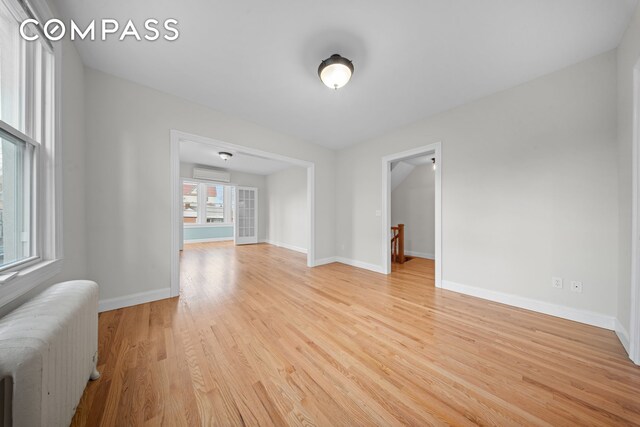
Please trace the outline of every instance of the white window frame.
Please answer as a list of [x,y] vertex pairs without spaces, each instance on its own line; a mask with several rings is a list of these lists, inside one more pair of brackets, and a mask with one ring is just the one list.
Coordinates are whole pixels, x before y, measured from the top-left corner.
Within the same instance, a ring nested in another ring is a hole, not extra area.
[[[45,113],[53,116],[47,125],[48,138],[44,138],[42,143],[37,143],[31,138],[0,120],[0,128],[17,138],[38,146],[35,155],[36,159],[34,163],[33,210],[36,216],[34,223],[34,241],[37,252],[36,256],[0,271],[0,308],[45,282],[61,272],[63,255],[62,228],[62,202],[61,157],[58,149],[61,139],[61,98],[60,94],[61,80],[61,42],[50,44],[46,42],[53,55],[52,75],[43,75],[51,86],[52,94],[52,104],[39,106],[44,110],[52,108],[54,112]],[[27,3],[32,10],[26,13],[36,15],[42,23],[54,16],[46,2],[39,0],[34,0]],[[29,110],[25,119],[26,125],[30,126]],[[27,92],[33,88],[27,87]]]
[[[232,195],[234,186],[227,183],[215,182],[198,179],[184,178],[181,183],[198,183],[197,207],[197,223],[183,223],[183,227],[190,228],[217,227],[227,227],[235,225],[233,221],[229,221],[232,211]],[[223,203],[224,215],[224,221],[216,223],[206,223],[206,191],[202,191],[203,186],[222,186],[224,189]]]

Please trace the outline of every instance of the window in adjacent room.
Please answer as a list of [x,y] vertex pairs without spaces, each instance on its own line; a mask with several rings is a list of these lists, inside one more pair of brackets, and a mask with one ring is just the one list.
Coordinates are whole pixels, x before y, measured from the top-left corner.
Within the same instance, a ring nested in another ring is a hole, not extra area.
[[220,185],[205,185],[207,190],[206,207],[206,223],[225,223],[224,210],[224,186]]
[[209,225],[220,224],[229,224],[233,223],[232,195],[232,187],[219,184],[208,183],[189,181],[183,181],[183,222],[187,225],[192,224]]
[[183,184],[183,218],[185,224],[193,224],[198,223],[198,189],[199,183],[185,182]]

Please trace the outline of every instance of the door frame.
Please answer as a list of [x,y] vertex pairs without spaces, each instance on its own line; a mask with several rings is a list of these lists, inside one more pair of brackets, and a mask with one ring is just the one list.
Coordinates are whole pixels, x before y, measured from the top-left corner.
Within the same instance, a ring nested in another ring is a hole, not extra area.
[[173,129],[170,132],[170,182],[171,208],[170,237],[171,241],[170,268],[171,277],[170,282],[171,297],[179,296],[180,290],[180,263],[179,259],[180,245],[180,230],[182,226],[181,211],[181,187],[179,147],[180,141],[190,141],[209,145],[233,151],[288,163],[294,166],[306,168],[307,174],[308,237],[307,266],[312,267],[316,266],[315,245],[315,163],[253,148],[237,144],[230,143]]
[[442,145],[440,141],[435,143],[405,151],[392,154],[382,157],[382,232],[383,240],[382,244],[383,274],[391,274],[391,255],[390,242],[391,212],[391,163],[400,160],[421,155],[428,155],[433,154],[436,160],[435,183],[435,286],[439,288],[442,287],[442,226],[441,203],[442,188],[441,184],[442,168]]
[[[633,118],[632,163],[632,224],[631,271],[631,296],[629,341],[628,352],[630,359],[636,364],[640,364],[640,205],[640,124],[640,60],[638,60],[633,71]],[[622,325],[622,335],[626,325]],[[619,321],[615,322],[619,325]]]

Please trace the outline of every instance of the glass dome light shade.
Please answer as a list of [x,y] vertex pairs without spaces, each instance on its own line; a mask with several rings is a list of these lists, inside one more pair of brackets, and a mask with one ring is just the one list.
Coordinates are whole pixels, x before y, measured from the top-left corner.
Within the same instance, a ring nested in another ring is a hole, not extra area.
[[328,87],[332,89],[337,89],[342,87],[348,83],[353,73],[354,68],[351,61],[336,54],[334,54],[329,58],[321,62],[318,70],[318,74],[323,83]]

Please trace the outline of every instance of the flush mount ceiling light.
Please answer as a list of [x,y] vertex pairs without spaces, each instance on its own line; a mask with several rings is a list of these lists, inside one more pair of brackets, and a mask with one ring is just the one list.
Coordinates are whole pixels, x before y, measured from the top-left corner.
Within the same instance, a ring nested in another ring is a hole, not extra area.
[[337,54],[335,54],[330,57],[322,61],[318,69],[318,74],[323,83],[328,87],[335,90],[342,87],[348,83],[354,71],[354,67],[351,61]]
[[224,160],[225,161],[229,160],[233,155],[232,153],[226,152],[220,152],[218,153],[220,157],[220,158]]

